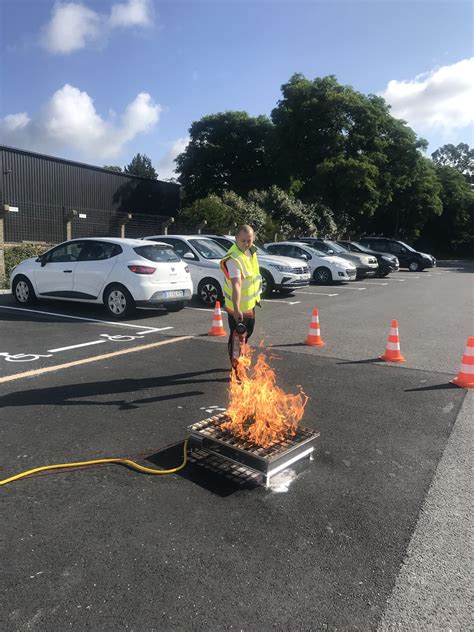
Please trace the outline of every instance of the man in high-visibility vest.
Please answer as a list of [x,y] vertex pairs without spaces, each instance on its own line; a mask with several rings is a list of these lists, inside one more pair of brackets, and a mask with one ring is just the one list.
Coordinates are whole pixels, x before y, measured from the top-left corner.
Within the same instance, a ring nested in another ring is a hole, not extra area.
[[253,229],[250,225],[243,225],[238,228],[236,235],[236,242],[228,251],[221,261],[220,265],[225,277],[224,288],[225,307],[228,314],[230,333],[228,346],[231,363],[233,358],[233,348],[234,332],[239,322],[243,322],[247,330],[246,339],[250,338],[253,332],[255,324],[255,306],[260,305],[261,283],[261,277],[254,243],[255,235]]

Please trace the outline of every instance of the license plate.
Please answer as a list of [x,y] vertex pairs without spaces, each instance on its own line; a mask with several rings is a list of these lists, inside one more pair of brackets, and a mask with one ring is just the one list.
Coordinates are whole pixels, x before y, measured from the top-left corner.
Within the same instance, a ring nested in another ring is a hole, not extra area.
[[164,298],[169,298],[182,297],[183,295],[183,291],[181,290],[175,290],[173,291],[168,291],[164,292]]

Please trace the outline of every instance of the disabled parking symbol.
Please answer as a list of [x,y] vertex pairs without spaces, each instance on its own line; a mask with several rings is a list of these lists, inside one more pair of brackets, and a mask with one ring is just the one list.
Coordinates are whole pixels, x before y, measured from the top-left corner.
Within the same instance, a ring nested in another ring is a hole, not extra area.
[[0,352],[0,356],[4,356],[5,361],[12,362],[30,362],[38,360],[40,358],[45,358],[52,357],[52,354],[27,354],[23,353],[15,354],[10,354],[7,352]]
[[117,341],[119,342],[132,341],[139,338],[143,338],[145,336],[139,335],[135,336],[129,335],[118,335],[100,334],[100,336],[105,338],[110,341]]

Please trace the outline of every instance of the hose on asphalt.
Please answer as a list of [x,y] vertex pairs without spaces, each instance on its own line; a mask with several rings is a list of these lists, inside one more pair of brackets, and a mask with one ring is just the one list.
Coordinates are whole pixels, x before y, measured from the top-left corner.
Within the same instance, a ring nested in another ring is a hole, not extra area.
[[164,475],[176,473],[183,469],[187,463],[187,452],[188,438],[183,443],[183,462],[178,466],[171,469],[156,469],[143,466],[129,459],[123,458],[115,458],[101,459],[70,463],[49,465],[35,468],[15,475],[0,481],[0,485],[4,485],[33,475],[39,472],[51,470],[64,469],[76,467],[83,467],[101,464],[117,464],[125,466],[143,473],[154,475]]

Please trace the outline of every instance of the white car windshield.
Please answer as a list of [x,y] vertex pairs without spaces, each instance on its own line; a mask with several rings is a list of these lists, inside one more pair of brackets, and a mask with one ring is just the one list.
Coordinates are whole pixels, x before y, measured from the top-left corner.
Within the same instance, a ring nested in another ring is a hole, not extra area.
[[189,242],[198,252],[203,258],[208,259],[222,259],[225,255],[227,251],[226,249],[210,239],[199,239],[190,239]]
[[316,255],[316,256],[325,257],[329,256],[328,254],[324,252],[319,250],[315,247],[313,246],[309,246],[305,245],[305,249]]
[[325,242],[323,242],[336,253],[345,253],[348,251],[347,250],[341,247],[341,246],[334,242],[330,240],[325,240]]

